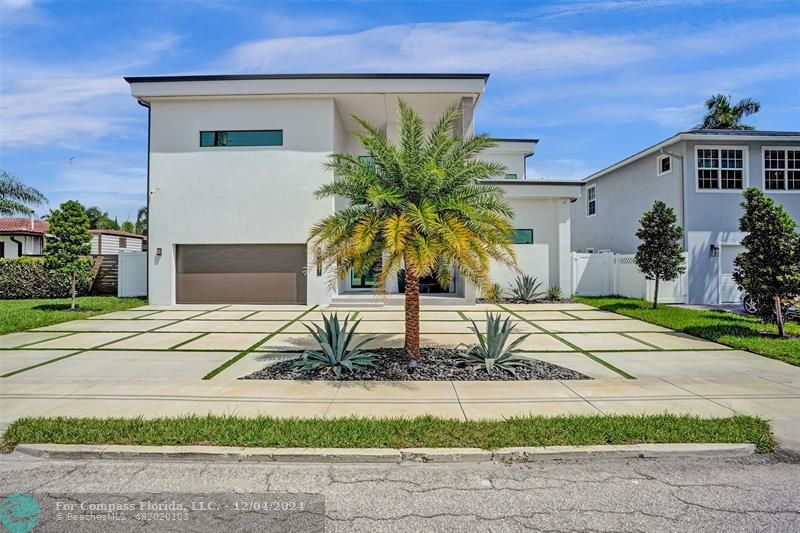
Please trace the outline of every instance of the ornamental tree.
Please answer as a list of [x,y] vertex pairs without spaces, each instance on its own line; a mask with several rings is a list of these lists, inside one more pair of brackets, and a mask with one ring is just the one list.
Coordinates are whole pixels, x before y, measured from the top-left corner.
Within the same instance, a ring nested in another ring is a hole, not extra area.
[[488,273],[491,260],[516,267],[514,251],[511,244],[513,211],[503,197],[502,187],[484,181],[504,175],[505,169],[501,164],[482,161],[478,156],[495,144],[487,134],[457,137],[452,132],[461,112],[455,107],[450,109],[427,131],[422,117],[403,101],[399,100],[399,139],[395,145],[381,129],[358,117],[353,117],[363,130],[355,134],[369,158],[350,153],[331,154],[327,165],[334,175],[333,181],[317,190],[317,198],[343,198],[349,200],[349,206],[326,217],[312,227],[308,240],[320,265],[343,278],[352,270],[364,272],[374,268],[378,271],[377,290],[383,290],[387,280],[403,270],[405,282],[405,350],[414,361],[420,357],[419,297],[421,277],[434,276],[440,285],[448,287],[455,272],[463,279],[484,290],[490,283]]
[[640,227],[635,234],[642,242],[637,249],[635,261],[639,269],[648,280],[655,280],[655,287],[653,303],[653,309],[657,308],[659,285],[660,280],[672,281],[685,271],[682,246],[679,242],[683,235],[683,229],[676,224],[676,217],[674,210],[661,201],[656,201],[650,211],[645,212],[640,220]]
[[747,250],[735,259],[733,276],[740,289],[746,291],[754,301],[757,309],[757,314],[764,322],[777,324],[779,336],[784,336],[783,309],[788,305],[788,301],[800,295],[800,236],[797,231],[795,222],[785,211],[781,205],[776,205],[774,201],[756,188],[748,188],[743,193],[745,200],[741,205],[746,210],[740,221],[740,231],[748,233],[741,243]]
[[46,267],[50,270],[70,275],[71,303],[71,310],[76,309],[76,282],[77,274],[81,267],[82,257],[91,253],[91,235],[89,231],[89,218],[80,203],[71,200],[64,203],[50,214],[48,235],[44,252]]

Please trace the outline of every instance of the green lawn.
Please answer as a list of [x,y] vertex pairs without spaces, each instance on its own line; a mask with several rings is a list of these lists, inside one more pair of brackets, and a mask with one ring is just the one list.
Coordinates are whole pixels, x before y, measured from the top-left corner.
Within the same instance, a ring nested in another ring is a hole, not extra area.
[[123,310],[147,304],[146,298],[119,298],[111,296],[88,296],[78,298],[77,303],[79,308],[78,312],[69,311],[70,299],[38,299],[16,300],[0,300],[0,335],[88,317],[109,312]]
[[725,311],[699,310],[689,309],[668,305],[660,305],[657,310],[652,310],[652,304],[643,300],[618,297],[578,297],[577,301],[610,311],[730,346],[800,366],[800,324],[793,322],[786,322],[785,327],[788,338],[779,338],[775,335],[777,331],[776,326],[766,324],[753,317],[735,314]]
[[18,443],[150,445],[211,445],[245,447],[331,447],[335,448],[474,447],[486,449],[519,446],[587,445],[654,443],[753,443],[761,453],[775,448],[768,421],[748,416],[708,419],[663,414],[646,416],[570,416],[548,417],[536,416],[514,417],[498,421],[463,421],[426,416],[415,418],[358,418],[312,419],[263,417],[241,418],[230,416],[193,416],[155,419],[41,418],[23,418],[11,423],[3,437],[3,449],[8,452]]

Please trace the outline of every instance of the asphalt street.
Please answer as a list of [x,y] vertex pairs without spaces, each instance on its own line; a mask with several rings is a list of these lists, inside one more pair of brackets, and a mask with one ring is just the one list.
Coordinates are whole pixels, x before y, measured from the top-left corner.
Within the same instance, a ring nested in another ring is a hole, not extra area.
[[[325,531],[432,531],[683,532],[800,532],[800,463],[795,459],[764,455],[739,459],[601,461],[515,465],[485,464],[411,464],[391,465],[257,464],[179,461],[163,462],[76,460],[62,461],[35,459],[15,454],[0,456],[0,492],[53,493],[211,492],[216,493],[317,493],[325,496]],[[173,524],[169,531],[185,531]],[[168,530],[157,527],[145,531]]]

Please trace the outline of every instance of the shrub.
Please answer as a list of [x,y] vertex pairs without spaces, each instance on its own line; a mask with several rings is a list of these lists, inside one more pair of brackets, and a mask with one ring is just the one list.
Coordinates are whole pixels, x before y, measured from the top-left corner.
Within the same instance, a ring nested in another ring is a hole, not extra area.
[[561,290],[559,286],[552,286],[547,289],[546,296],[547,300],[552,301],[558,301],[562,299],[562,294]]
[[484,299],[489,303],[495,303],[499,302],[502,298],[502,286],[498,283],[493,283],[488,285],[484,291]]
[[344,369],[352,372],[359,367],[369,366],[373,365],[374,354],[360,349],[364,344],[374,339],[374,337],[366,338],[348,350],[356,329],[360,321],[356,321],[348,331],[349,314],[341,325],[337,313],[327,317],[323,313],[324,329],[313,323],[313,328],[306,323],[306,327],[320,346],[320,350],[306,350],[298,364],[306,369],[332,371],[338,378]]
[[[22,257],[14,259],[0,259],[0,299],[32,299],[61,298],[70,296],[70,274],[54,271],[48,271],[45,267],[44,259],[39,257]],[[78,293],[82,295],[88,294],[91,286],[91,259],[82,259],[78,267],[76,288]]]
[[516,276],[514,282],[510,286],[513,300],[525,303],[533,301],[542,295],[539,289],[542,284],[534,277],[527,275]]
[[525,340],[530,334],[524,334],[507,346],[507,341],[515,326],[508,316],[502,324],[500,314],[494,315],[487,312],[486,325],[486,335],[481,334],[475,322],[472,320],[472,329],[476,335],[479,342],[460,354],[468,364],[472,364],[475,368],[484,367],[489,375],[493,373],[495,367],[515,375],[517,367],[526,364],[525,359],[517,354],[515,348]]

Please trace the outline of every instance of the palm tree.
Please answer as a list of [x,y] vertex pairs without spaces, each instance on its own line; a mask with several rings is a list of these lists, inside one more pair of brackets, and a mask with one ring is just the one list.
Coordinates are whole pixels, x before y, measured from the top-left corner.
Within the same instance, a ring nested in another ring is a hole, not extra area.
[[46,197],[38,190],[30,186],[26,185],[14,175],[4,170],[0,169],[0,215],[7,216],[11,216],[16,214],[31,215],[33,211],[32,207],[44,205],[47,201]]
[[702,122],[698,127],[704,129],[718,129],[751,130],[754,128],[741,122],[742,118],[753,114],[759,112],[761,106],[760,102],[751,98],[746,98],[739,101],[736,105],[732,105],[730,96],[726,96],[722,94],[716,94],[706,100],[705,104],[707,109],[707,112]]
[[136,233],[143,235],[147,235],[148,227],[148,219],[147,206],[140,208],[137,212],[136,220],[135,225],[136,229]]
[[336,273],[332,283],[347,276],[351,271],[377,270],[376,288],[383,291],[388,278],[404,268],[405,290],[405,351],[414,359],[419,359],[419,278],[432,275],[443,286],[449,286],[454,270],[465,280],[481,287],[489,285],[488,270],[490,259],[515,266],[515,258],[510,239],[512,208],[503,200],[501,188],[481,181],[502,176],[506,169],[500,164],[475,159],[481,151],[494,145],[486,134],[457,139],[452,132],[460,113],[456,107],[449,109],[426,134],[422,118],[401,99],[399,103],[400,137],[397,146],[388,141],[386,134],[359,117],[353,117],[364,130],[355,134],[368,154],[368,158],[348,153],[332,154],[326,166],[334,172],[334,180],[316,191],[317,198],[341,197],[349,200],[349,206],[324,218],[311,229],[308,240],[320,267]]

